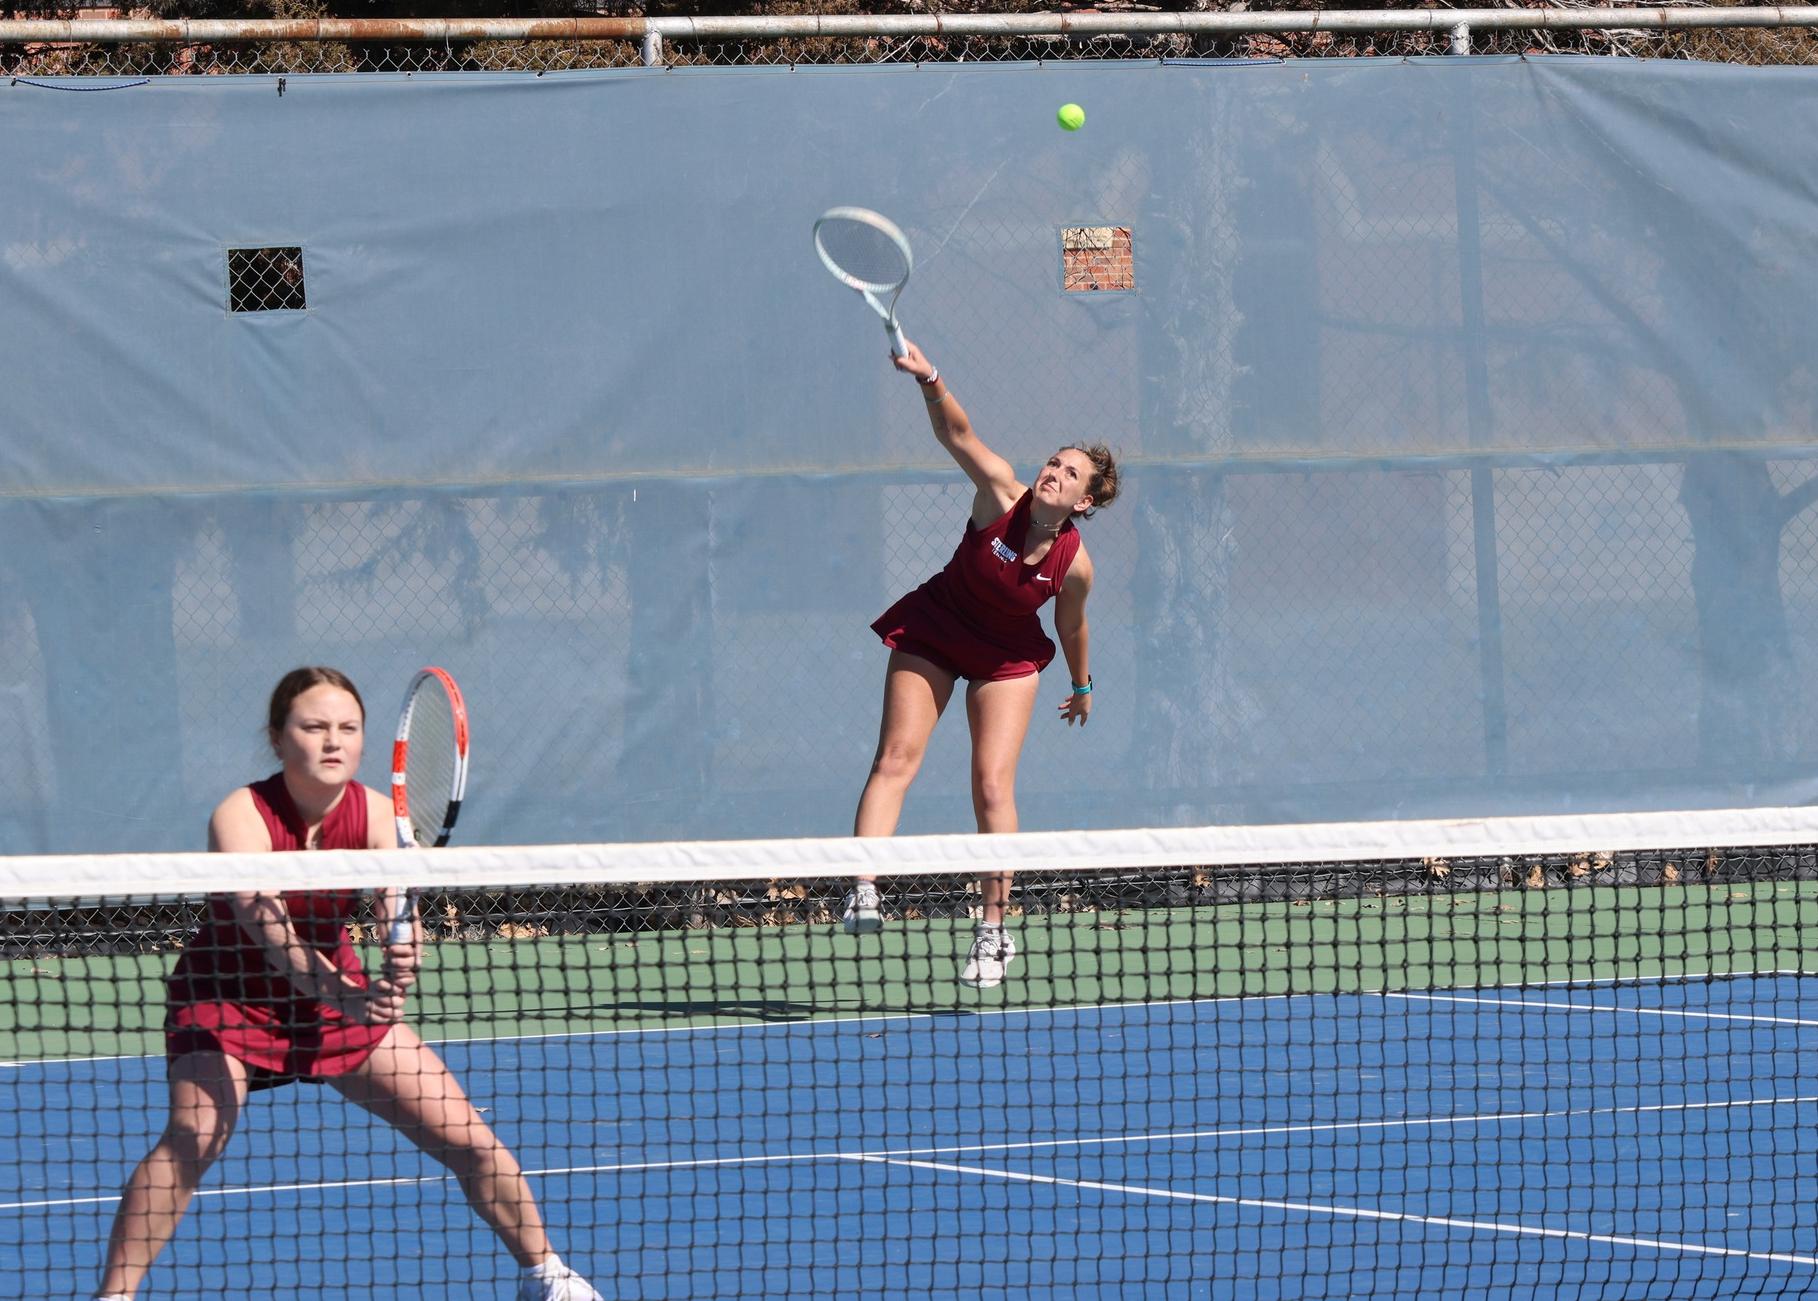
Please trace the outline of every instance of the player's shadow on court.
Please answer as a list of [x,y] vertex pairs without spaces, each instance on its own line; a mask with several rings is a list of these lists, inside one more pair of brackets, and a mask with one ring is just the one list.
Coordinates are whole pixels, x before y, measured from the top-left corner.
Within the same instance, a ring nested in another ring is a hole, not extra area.
[[[643,1023],[688,1020],[707,1016],[771,1023],[801,1022],[846,1017],[892,1015],[972,1017],[978,1009],[930,1000],[871,1001],[830,999],[822,1002],[764,999],[720,998],[683,1000],[635,1000],[557,1008],[538,1008],[536,1018],[562,1017],[585,1021],[624,1021],[628,1029]],[[471,1017],[467,1020],[497,1019],[523,1021],[524,1012],[499,1012],[495,1018]]]
[[[973,1009],[929,1001],[870,1002],[857,1000],[831,1000],[815,1003],[776,999],[734,999],[671,1000],[647,1000],[613,1003],[609,1010],[621,1013],[679,1020],[707,1016],[715,1016],[772,1022],[800,1022],[839,1016],[886,1015],[975,1016]],[[597,1015],[609,1008],[596,1007],[591,1010]]]

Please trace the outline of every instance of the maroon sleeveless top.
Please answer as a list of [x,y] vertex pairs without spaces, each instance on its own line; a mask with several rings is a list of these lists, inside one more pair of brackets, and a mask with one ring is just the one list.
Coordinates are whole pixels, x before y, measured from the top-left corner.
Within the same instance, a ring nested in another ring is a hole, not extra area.
[[[225,895],[210,896],[208,918],[186,947],[168,981],[167,1050],[172,1057],[202,1049],[222,1051],[269,1071],[300,1076],[338,1074],[359,1065],[390,1027],[349,1024],[338,1011],[314,999],[300,996],[291,981],[272,967],[261,944],[241,928]],[[281,897],[300,939],[364,985],[366,981],[346,927],[363,901],[360,890],[283,892]],[[273,851],[304,849],[307,829],[279,773],[249,786],[255,806],[270,833]],[[359,782],[351,782],[320,828],[321,849],[365,849],[369,836],[367,791]]]
[[1043,630],[1037,611],[1060,590],[1082,541],[1071,519],[1065,522],[1040,563],[1029,565],[1021,559],[1029,544],[1032,491],[1026,491],[1011,508],[983,528],[968,520],[964,535],[945,568],[895,604],[871,625],[888,646],[925,657],[958,676],[988,680],[1018,677],[1037,672],[1051,662],[1057,650]]

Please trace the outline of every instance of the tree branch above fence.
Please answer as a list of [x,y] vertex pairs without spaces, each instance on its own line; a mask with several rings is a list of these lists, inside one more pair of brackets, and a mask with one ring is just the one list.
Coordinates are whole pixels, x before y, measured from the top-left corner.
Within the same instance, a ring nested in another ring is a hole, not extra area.
[[[1766,64],[1818,65],[1818,7],[1689,4],[1623,7],[1558,0],[1542,7],[1417,7],[1352,10],[1272,7],[1281,0],[1248,0],[1259,8],[1184,12],[773,13],[768,15],[382,18],[329,16],[335,0],[267,0],[279,17],[112,17],[113,12],[0,20],[0,75],[19,77],[180,74],[517,70],[538,72],[637,66],[720,66],[1106,60],[1237,59],[1585,54]],[[174,0],[152,0],[148,13]]]
[[0,44],[43,42],[198,44],[245,42],[641,41],[649,37],[676,42],[875,37],[1091,37],[1342,31],[1450,31],[1456,28],[1511,30],[1682,29],[1761,27],[1818,27],[1818,6],[1740,6],[1722,7],[1311,10],[1267,12],[970,14],[579,18],[349,19],[0,20]]

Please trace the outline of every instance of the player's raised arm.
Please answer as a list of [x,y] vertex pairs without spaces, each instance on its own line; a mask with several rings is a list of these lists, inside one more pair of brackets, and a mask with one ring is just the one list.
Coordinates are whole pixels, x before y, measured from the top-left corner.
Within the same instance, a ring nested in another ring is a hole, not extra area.
[[895,366],[915,379],[925,402],[934,436],[976,486],[984,507],[988,498],[992,516],[1016,500],[1022,490],[1012,465],[977,438],[966,412],[936,368],[913,342],[907,342],[905,356],[892,358]]

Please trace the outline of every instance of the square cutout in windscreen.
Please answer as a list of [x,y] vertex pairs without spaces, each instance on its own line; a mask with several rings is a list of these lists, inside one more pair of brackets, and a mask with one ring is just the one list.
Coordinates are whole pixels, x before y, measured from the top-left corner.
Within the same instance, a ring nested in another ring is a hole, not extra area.
[[1079,293],[1134,290],[1134,263],[1131,228],[1118,226],[1077,226],[1062,228],[1063,290],[1070,293]]
[[228,266],[229,306],[231,312],[301,311],[307,308],[302,247],[298,246],[281,247],[231,248],[227,250]]

